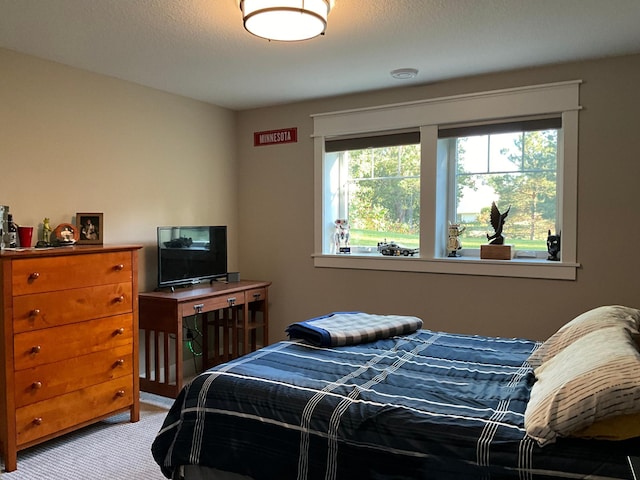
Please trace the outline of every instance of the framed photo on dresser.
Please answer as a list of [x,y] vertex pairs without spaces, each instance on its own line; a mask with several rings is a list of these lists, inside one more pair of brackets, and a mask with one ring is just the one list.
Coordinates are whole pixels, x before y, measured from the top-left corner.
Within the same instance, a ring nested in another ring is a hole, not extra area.
[[76,213],[76,226],[79,233],[78,244],[92,244],[99,245],[103,244],[104,225],[103,224],[103,213]]

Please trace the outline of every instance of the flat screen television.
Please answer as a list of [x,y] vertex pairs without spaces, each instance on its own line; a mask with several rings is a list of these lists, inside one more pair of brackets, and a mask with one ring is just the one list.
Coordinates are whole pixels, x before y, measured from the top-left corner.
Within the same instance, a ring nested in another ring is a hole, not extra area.
[[162,226],[157,228],[158,252],[158,287],[169,287],[194,285],[206,280],[212,280],[227,276],[227,226]]

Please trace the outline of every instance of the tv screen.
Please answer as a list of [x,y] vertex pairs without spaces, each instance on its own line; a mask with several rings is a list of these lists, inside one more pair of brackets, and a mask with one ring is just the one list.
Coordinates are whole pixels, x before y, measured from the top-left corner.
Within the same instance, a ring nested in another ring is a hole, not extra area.
[[209,280],[226,276],[227,272],[227,226],[164,226],[157,229],[158,247],[158,287],[197,284],[204,280]]

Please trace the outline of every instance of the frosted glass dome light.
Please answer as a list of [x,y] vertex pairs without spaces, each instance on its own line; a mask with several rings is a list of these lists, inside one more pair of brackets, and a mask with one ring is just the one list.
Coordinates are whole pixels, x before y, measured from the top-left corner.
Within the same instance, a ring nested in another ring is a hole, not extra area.
[[270,40],[285,41],[299,41],[313,38],[324,33],[327,25],[327,18],[331,7],[330,0],[240,0],[240,7],[242,11],[245,29],[254,35]]

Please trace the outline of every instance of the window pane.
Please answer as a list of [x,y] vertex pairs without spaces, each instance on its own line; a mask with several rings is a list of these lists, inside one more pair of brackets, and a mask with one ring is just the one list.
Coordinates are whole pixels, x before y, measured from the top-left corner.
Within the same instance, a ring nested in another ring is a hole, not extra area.
[[345,164],[348,178],[344,185],[341,197],[345,199],[343,211],[350,224],[350,245],[353,251],[358,251],[358,247],[376,247],[378,242],[393,241],[405,246],[417,248],[419,243],[420,189],[420,144],[375,148],[370,148],[340,152],[340,157]]
[[[456,184],[455,221],[466,227],[460,238],[463,248],[478,248],[487,242],[486,235],[494,233],[490,223],[490,207],[494,200],[503,214],[511,206],[504,228],[505,243],[514,245],[517,250],[546,250],[546,238],[549,230],[555,233],[557,214],[557,130],[550,130],[462,137],[456,139]],[[475,166],[481,164],[488,155],[488,169],[483,171]]]
[[488,135],[483,136],[461,137],[456,139],[456,144],[457,166],[459,172],[468,173],[479,173],[488,172]]
[[517,146],[519,141],[521,142],[522,133],[511,133],[490,135],[490,147],[489,149],[490,163],[489,171],[493,173],[506,172],[518,172],[521,168],[521,158],[522,150]]

